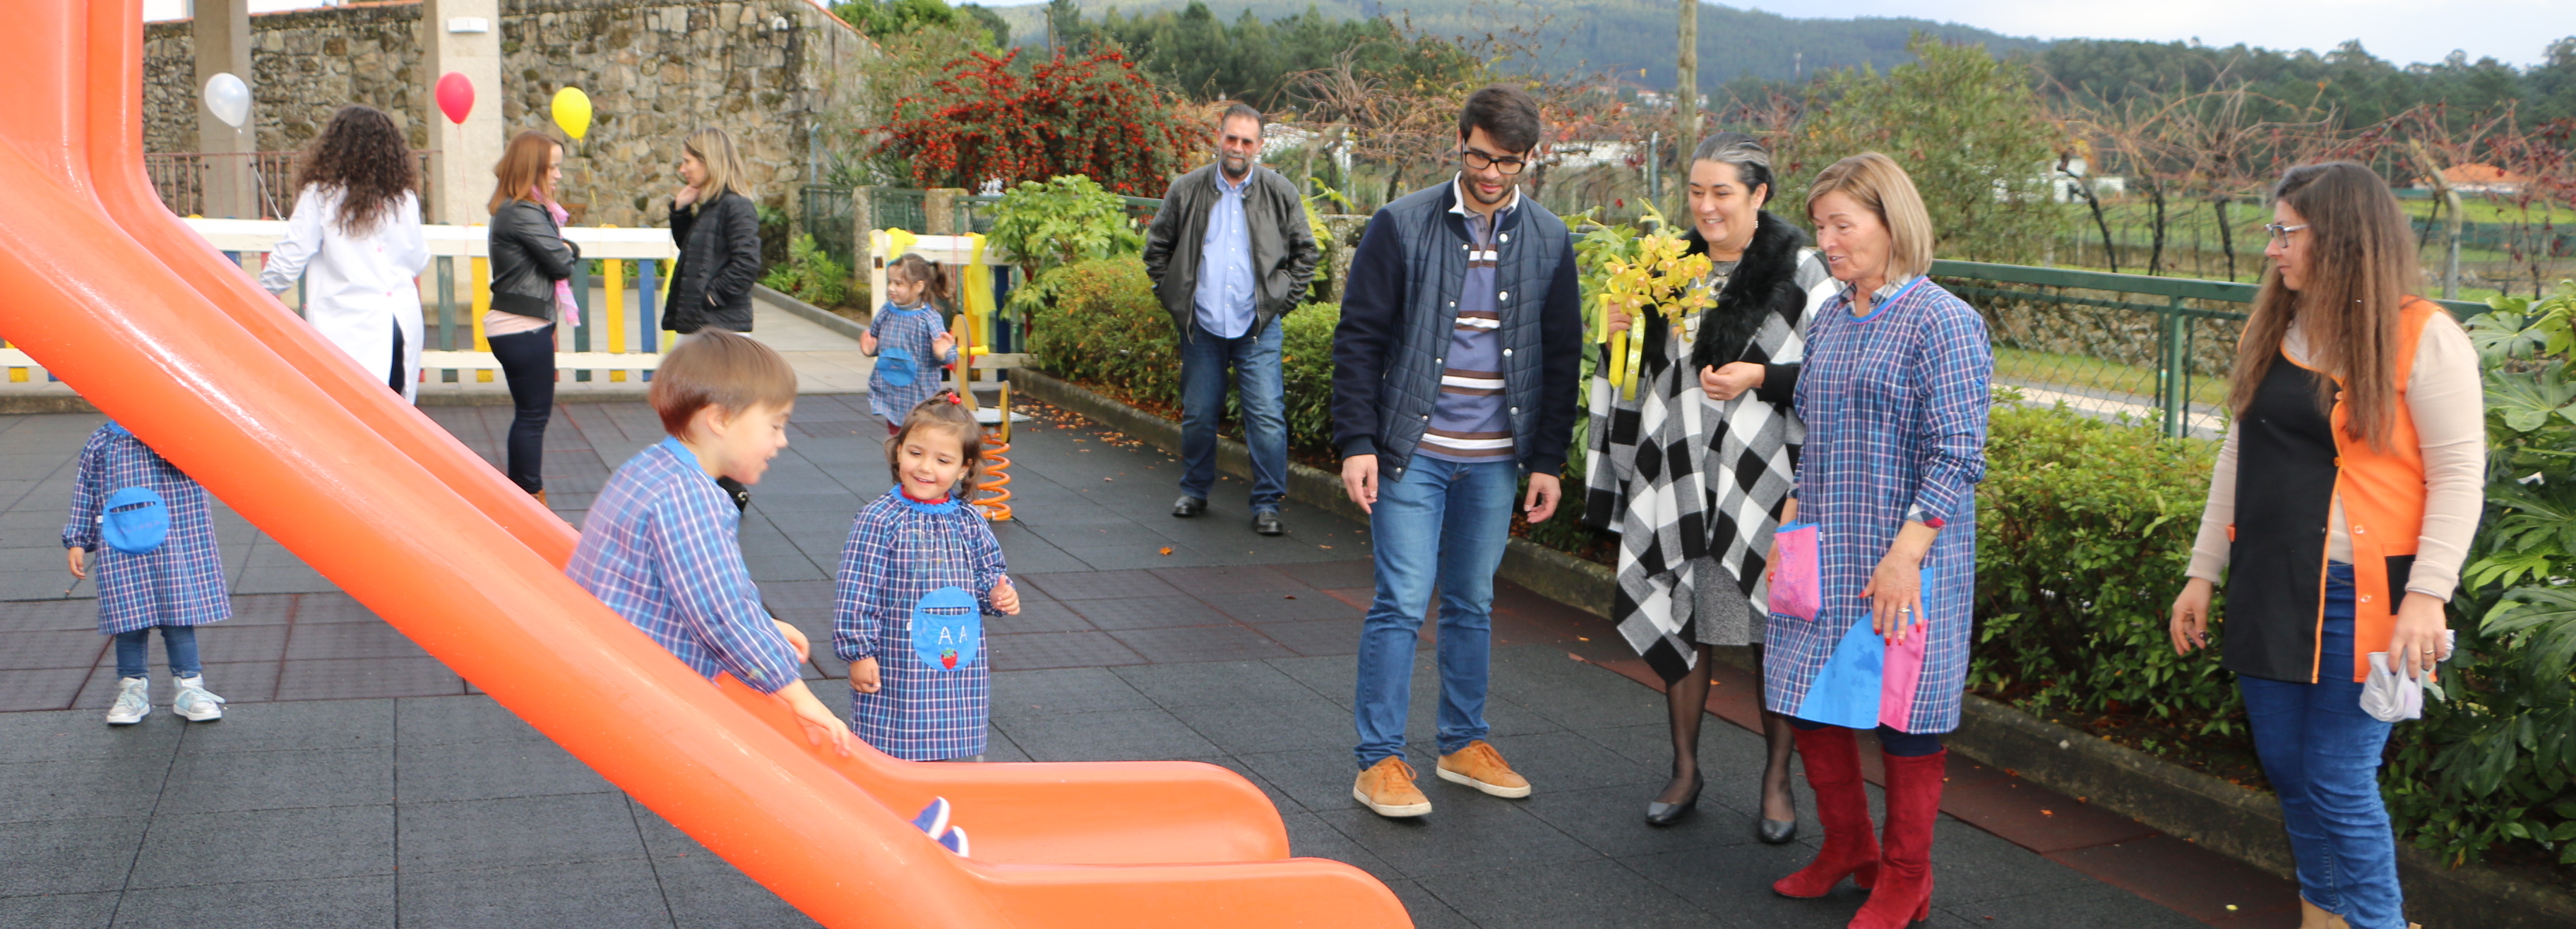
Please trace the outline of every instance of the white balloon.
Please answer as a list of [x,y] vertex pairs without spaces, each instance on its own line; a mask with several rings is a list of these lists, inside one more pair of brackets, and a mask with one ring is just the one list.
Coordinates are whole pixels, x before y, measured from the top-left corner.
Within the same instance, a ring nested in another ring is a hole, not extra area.
[[248,118],[251,105],[251,91],[242,79],[230,73],[218,73],[208,80],[203,92],[204,101],[208,111],[229,126],[240,128]]

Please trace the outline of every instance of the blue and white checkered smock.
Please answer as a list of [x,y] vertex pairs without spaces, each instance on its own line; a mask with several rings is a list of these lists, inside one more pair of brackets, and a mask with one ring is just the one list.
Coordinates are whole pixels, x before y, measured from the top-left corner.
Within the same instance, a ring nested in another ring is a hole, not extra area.
[[[223,570],[204,488],[118,424],[111,421],[92,434],[79,456],[73,499],[61,540],[66,549],[77,547],[93,552],[91,572],[97,586],[100,633],[112,635],[158,626],[197,626],[221,621],[232,616]],[[102,547],[98,522],[103,503],[119,489],[148,486],[160,495],[169,518],[168,536],[159,548],[147,554],[130,554]]]
[[871,373],[869,392],[871,412],[899,426],[912,407],[944,390],[941,366],[957,362],[958,354],[954,344],[944,353],[934,355],[932,348],[937,337],[947,332],[940,310],[926,302],[909,308],[887,303],[872,317],[868,332],[877,338],[877,359]]
[[800,679],[800,665],[791,645],[762,607],[760,595],[747,570],[738,541],[740,511],[701,466],[695,455],[673,438],[641,450],[617,469],[597,494],[584,520],[581,535],[566,571],[569,577],[703,676],[712,680],[721,671],[764,693],[773,693]]
[[1935,734],[1957,728],[1969,651],[1975,579],[1975,487],[1982,479],[1993,361],[1986,327],[1975,309],[1926,278],[1892,283],[1893,296],[1877,303],[1867,317],[1854,317],[1848,291],[1817,310],[1808,335],[1806,363],[1796,389],[1796,412],[1808,430],[1798,475],[1797,519],[1819,524],[1822,609],[1815,621],[1776,617],[1766,625],[1766,701],[1771,710],[1794,715],[1847,629],[1869,623],[1870,603],[1860,595],[1904,522],[1912,518],[1942,527],[1923,565],[1923,599],[1928,625],[1919,673],[1911,680],[1883,682],[1889,693],[1912,693],[1904,731]]
[[858,512],[838,565],[833,641],[837,654],[849,661],[874,656],[879,662],[881,688],[874,694],[853,692],[852,729],[868,744],[899,759],[925,761],[975,757],[986,750],[990,700],[989,636],[983,636],[953,669],[940,665],[937,654],[915,646],[913,619],[926,597],[943,588],[956,588],[970,596],[979,614],[992,615],[989,593],[1007,572],[1003,552],[981,512],[954,497],[936,504],[920,503],[892,488]]

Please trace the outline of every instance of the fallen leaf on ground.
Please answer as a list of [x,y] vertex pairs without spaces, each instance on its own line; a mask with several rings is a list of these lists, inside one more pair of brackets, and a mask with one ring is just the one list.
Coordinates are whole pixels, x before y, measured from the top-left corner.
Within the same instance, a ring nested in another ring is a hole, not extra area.
[[1164,546],[1159,549],[1159,554],[1167,556],[1171,554],[1173,550],[1172,547]]

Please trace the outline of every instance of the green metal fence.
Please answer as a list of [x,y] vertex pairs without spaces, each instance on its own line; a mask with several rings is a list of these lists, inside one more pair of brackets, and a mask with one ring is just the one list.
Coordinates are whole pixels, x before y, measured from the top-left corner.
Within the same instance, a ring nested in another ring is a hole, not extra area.
[[[953,228],[961,232],[990,233],[995,209],[1004,197],[998,195],[971,195],[954,198]],[[1162,199],[1121,196],[1131,219],[1146,222],[1161,208]]]
[[[2125,415],[2158,425],[2167,436],[2213,435],[2223,429],[2223,397],[2237,339],[2258,286],[2249,284],[1957,261],[1935,261],[1931,273],[1937,281],[1978,308],[1986,320],[1995,352],[1995,384],[2020,391],[2027,402],[2060,402],[2101,416]],[[2440,301],[2459,317],[2486,311],[2480,303]]]
[[854,268],[855,238],[853,188],[809,184],[801,189],[799,219],[803,233],[812,236],[821,252],[845,268]]
[[926,191],[919,189],[876,187],[871,189],[871,211],[874,229],[902,229],[919,234],[927,231],[928,225],[926,217]]

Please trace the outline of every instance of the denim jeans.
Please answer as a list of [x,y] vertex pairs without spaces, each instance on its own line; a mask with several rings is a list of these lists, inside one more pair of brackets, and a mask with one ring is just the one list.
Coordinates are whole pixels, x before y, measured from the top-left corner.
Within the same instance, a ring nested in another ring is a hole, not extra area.
[[1224,412],[1230,369],[1239,392],[1245,434],[1254,476],[1250,502],[1253,511],[1277,510],[1284,495],[1287,462],[1281,346],[1283,323],[1275,318],[1259,332],[1232,339],[1219,338],[1192,321],[1189,337],[1181,347],[1182,449],[1183,471],[1180,490],[1189,497],[1205,500],[1215,479],[1219,422]]
[[553,404],[556,380],[554,330],[553,325],[535,331],[490,337],[487,342],[502,367],[516,408],[507,439],[507,476],[523,490],[532,494],[543,489],[543,443]]
[[1359,741],[1355,752],[1361,768],[1403,753],[1418,632],[1436,583],[1441,596],[1435,650],[1441,680],[1437,746],[1443,755],[1454,753],[1489,732],[1483,713],[1488,685],[1493,578],[1503,556],[1519,482],[1517,465],[1510,458],[1470,464],[1438,460],[1416,454],[1401,475],[1380,474],[1380,490],[1371,518],[1376,594],[1364,620],[1358,656],[1354,714]]
[[2327,572],[2318,684],[2299,684],[2242,676],[2238,677],[2256,749],[2266,774],[2279,796],[2303,897],[2319,907],[2343,917],[2356,929],[2404,929],[2402,897],[2395,861],[2395,840],[2376,777],[2391,726],[2364,713],[2358,702],[2364,685],[2350,680],[2354,649],[2354,591],[2351,565],[2335,563]]
[[175,676],[196,676],[202,671],[194,626],[157,626],[114,635],[114,648],[119,679],[148,676],[148,643],[155,628],[161,632],[169,665]]

